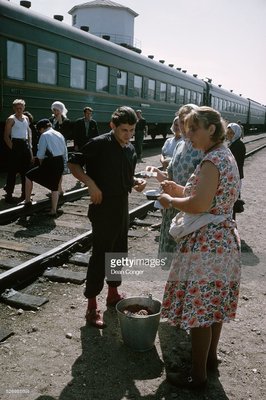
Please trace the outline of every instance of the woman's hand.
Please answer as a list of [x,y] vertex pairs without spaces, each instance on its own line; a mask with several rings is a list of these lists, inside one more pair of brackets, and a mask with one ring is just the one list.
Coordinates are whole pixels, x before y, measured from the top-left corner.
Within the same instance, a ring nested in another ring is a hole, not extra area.
[[168,194],[173,197],[182,197],[184,188],[183,186],[177,184],[173,181],[163,180],[165,181],[161,182],[161,185],[163,192]]
[[161,182],[167,178],[167,173],[162,171],[156,167],[150,166],[146,166],[146,171],[150,172],[154,172],[157,173],[156,179],[160,182]]
[[167,209],[170,208],[172,208],[172,203],[171,203],[173,199],[169,194],[163,193],[158,197],[158,200],[163,207]]

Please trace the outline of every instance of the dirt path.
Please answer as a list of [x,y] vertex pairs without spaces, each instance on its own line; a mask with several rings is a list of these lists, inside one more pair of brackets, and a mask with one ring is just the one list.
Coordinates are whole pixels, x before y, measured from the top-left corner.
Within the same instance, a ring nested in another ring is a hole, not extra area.
[[[236,216],[243,245],[243,263],[241,291],[237,319],[224,327],[220,344],[220,355],[223,361],[219,369],[219,374],[210,376],[207,391],[201,394],[175,389],[165,382],[165,368],[179,368],[190,361],[190,341],[186,334],[169,327],[165,322],[161,321],[154,349],[144,353],[133,352],[123,344],[116,313],[105,308],[105,290],[99,300],[108,326],[103,332],[85,326],[84,315],[86,302],[82,294],[82,287],[69,284],[39,283],[39,293],[48,297],[50,301],[37,312],[26,311],[21,313],[0,303],[0,325],[14,329],[15,334],[0,345],[0,366],[1,370],[0,399],[5,400],[17,399],[36,400],[118,400],[134,399],[157,400],[161,399],[250,400],[263,400],[265,393],[265,294],[266,234],[265,230],[266,150],[247,160],[245,168],[245,180],[241,197],[246,201],[245,212]],[[123,289],[129,297],[152,293],[155,298],[162,299],[164,282],[134,282],[124,281]],[[132,238],[130,242],[131,250],[156,254],[158,245],[158,232],[142,227],[144,235],[140,243]]]

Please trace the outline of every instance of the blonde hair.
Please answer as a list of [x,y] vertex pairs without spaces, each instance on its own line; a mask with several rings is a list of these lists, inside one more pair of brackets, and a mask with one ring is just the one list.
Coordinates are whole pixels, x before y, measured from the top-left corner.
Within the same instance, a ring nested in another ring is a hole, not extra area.
[[[171,132],[175,134],[175,125],[177,121],[177,124],[179,120],[179,116],[176,116],[173,121],[172,126],[170,128]],[[180,130],[180,128],[177,129]]]
[[12,106],[19,104],[23,105],[25,108],[25,104],[26,104],[24,100],[22,99],[15,99],[12,104],[14,105]]
[[186,116],[185,121],[185,129],[188,129],[189,125],[193,124],[196,126],[202,125],[206,130],[211,125],[215,125],[215,131],[211,138],[214,143],[222,143],[225,139],[225,122],[221,116],[219,112],[210,107],[203,106],[193,110]]
[[184,119],[185,116],[193,110],[197,110],[199,107],[197,105],[188,103],[190,104],[183,105],[178,111],[177,110],[176,116],[178,116],[180,120]]

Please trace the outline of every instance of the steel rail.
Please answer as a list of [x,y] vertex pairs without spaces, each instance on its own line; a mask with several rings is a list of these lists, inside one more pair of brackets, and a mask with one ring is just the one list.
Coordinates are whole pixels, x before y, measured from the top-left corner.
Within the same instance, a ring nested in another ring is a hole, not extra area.
[[247,158],[253,155],[261,150],[266,147],[266,144],[260,146],[259,147],[254,149],[247,153],[246,152],[245,158]]
[[[44,209],[49,207],[51,202],[49,198],[48,199],[44,199],[37,202],[32,202],[32,205],[30,207],[26,207],[23,205],[18,205],[9,209],[0,211],[0,225],[2,225],[12,221],[22,216],[28,215],[29,213],[42,211]],[[68,192],[65,192],[62,197],[59,198],[58,204],[60,205],[67,201],[74,201],[79,199],[83,196],[87,195],[89,196],[87,187],[82,188]]]
[[[67,260],[72,253],[81,247],[83,242],[85,243],[84,247],[89,248],[91,244],[92,236],[92,231],[90,230],[56,247],[13,268],[0,274],[0,294],[6,289],[15,285],[17,286],[31,278],[41,275],[42,273],[49,265],[62,264],[63,260]],[[135,218],[144,218],[148,211],[153,209],[154,201],[149,201],[129,211],[130,224],[134,221]]]

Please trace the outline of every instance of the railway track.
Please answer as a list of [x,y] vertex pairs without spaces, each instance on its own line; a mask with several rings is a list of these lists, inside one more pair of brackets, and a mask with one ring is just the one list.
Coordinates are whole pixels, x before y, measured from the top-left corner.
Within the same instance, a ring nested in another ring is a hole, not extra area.
[[[1,233],[0,250],[2,255],[0,263],[0,285],[1,301],[12,302],[12,297],[16,299],[14,304],[20,304],[17,298],[17,293],[11,290],[22,290],[21,294],[27,285],[43,274],[49,279],[63,281],[69,281],[80,283],[84,282],[85,278],[84,267],[87,263],[91,244],[91,226],[87,216],[89,198],[87,188],[79,188],[65,193],[60,202],[59,218],[55,219],[48,218],[46,213],[51,201],[47,198],[34,202],[30,210],[20,206],[7,209],[0,212],[0,229]],[[160,221],[161,215],[159,211],[154,210],[154,202],[147,200],[144,194],[133,191],[129,196],[130,218],[131,225],[129,235],[141,238],[139,234],[140,226],[149,226]],[[266,147],[266,136],[246,140],[247,158]],[[138,164],[138,172],[148,164],[155,165],[159,157],[154,155],[154,150],[151,157],[146,158],[146,164]],[[148,182],[147,189],[158,187],[157,179],[151,178]],[[66,263],[70,265],[70,271],[62,267]],[[40,297],[37,302],[31,300],[31,305],[39,304]],[[26,308],[31,307],[27,302],[23,303]]]
[[251,156],[257,152],[261,150],[265,147],[266,147],[266,135],[258,135],[258,137],[245,139],[244,140],[245,145],[247,150],[246,157],[247,158]]

